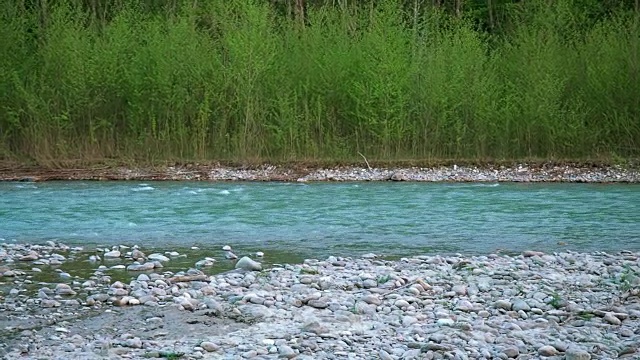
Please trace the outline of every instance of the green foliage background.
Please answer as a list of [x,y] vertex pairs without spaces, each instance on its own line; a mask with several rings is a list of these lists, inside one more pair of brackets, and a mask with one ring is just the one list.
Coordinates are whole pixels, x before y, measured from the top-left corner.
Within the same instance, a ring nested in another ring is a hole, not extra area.
[[551,1],[384,1],[308,0],[301,11],[301,1],[215,0],[108,0],[26,1],[3,2],[0,9],[0,159],[18,159],[42,164],[78,160],[131,159],[135,161],[254,160],[267,161],[350,160],[364,154],[370,159],[466,159],[471,160],[554,159],[562,160],[627,158],[640,156],[640,15],[637,2],[581,0]]

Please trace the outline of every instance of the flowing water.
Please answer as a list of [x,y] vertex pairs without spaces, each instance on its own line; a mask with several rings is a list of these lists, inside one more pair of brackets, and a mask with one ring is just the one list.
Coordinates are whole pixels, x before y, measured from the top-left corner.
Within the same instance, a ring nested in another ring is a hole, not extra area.
[[371,252],[393,256],[441,253],[484,254],[497,251],[516,252],[526,249],[595,251],[640,250],[640,185],[569,184],[395,183],[218,183],[196,182],[50,182],[46,183],[0,183],[0,237],[5,241],[28,242],[60,241],[66,244],[89,246],[124,244],[168,249],[197,247],[216,250],[226,243],[244,251],[282,252],[297,257],[325,257],[329,255],[355,255]]

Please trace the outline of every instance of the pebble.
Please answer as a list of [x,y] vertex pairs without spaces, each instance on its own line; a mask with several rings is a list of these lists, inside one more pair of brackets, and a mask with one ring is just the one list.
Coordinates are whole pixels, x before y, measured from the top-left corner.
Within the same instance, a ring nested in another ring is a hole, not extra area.
[[510,301],[501,299],[503,300],[499,300],[494,303],[494,306],[499,309],[510,310],[512,309],[512,305]]
[[214,352],[219,350],[220,348],[220,347],[212,342],[205,341],[201,343],[200,342],[200,347],[206,351],[209,352]]
[[511,308],[511,310],[516,311],[529,311],[532,309],[531,308],[527,303],[527,302],[521,299],[517,299],[513,301]]
[[514,346],[510,346],[503,349],[502,352],[503,353],[509,358],[516,358],[518,357],[520,353],[518,348]]
[[544,346],[543,346],[538,349],[538,354],[542,356],[548,357],[557,355],[558,353],[557,349],[555,347],[547,345],[546,345]]
[[278,346],[278,351],[279,357],[287,358],[290,359],[296,357],[296,352],[290,346],[286,345],[282,345]]
[[142,348],[143,345],[141,339],[137,337],[135,337],[133,338],[127,339],[125,343],[127,347],[132,348],[136,348],[138,349]]
[[568,348],[565,354],[565,360],[589,360],[591,359],[591,355],[585,350],[584,350],[577,348]]
[[607,312],[604,316],[604,318],[603,319],[610,324],[615,325],[621,325],[622,321],[612,313],[611,312]]

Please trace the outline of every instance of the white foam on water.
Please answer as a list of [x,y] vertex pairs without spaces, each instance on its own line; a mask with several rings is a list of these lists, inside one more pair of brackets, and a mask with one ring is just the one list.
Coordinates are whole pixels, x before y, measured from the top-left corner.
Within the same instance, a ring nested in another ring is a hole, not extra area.
[[16,184],[15,186],[16,188],[25,189],[36,189],[39,188],[35,185],[31,184]]
[[205,193],[215,191],[217,191],[217,189],[213,188],[196,188],[194,191],[198,193]]
[[218,192],[218,194],[225,195],[229,195],[230,193],[230,191],[225,189],[226,190],[220,190],[222,191]]
[[130,227],[135,227],[139,225],[133,222],[129,222],[128,225]]
[[479,187],[497,187],[501,185],[498,183],[482,183],[478,182],[480,183],[469,183],[457,184],[454,186],[460,188]]
[[146,186],[140,185],[140,187],[134,188],[133,187],[132,191],[137,191],[135,192],[142,191],[151,191],[156,189],[152,187],[147,185]]

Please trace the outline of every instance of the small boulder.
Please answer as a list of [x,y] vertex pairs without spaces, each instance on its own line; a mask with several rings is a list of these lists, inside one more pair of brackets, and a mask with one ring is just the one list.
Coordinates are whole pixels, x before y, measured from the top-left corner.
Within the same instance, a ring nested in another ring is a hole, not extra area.
[[548,357],[557,355],[558,353],[557,348],[556,350],[553,346],[545,345],[547,346],[543,346],[538,349],[538,354],[542,356]]
[[55,292],[58,295],[68,296],[72,296],[76,295],[76,292],[67,284],[61,283],[56,285]]
[[166,262],[170,260],[169,258],[163,255],[158,253],[153,253],[155,254],[150,254],[148,257],[149,260],[164,262]]
[[30,251],[29,253],[18,258],[18,260],[23,261],[33,261],[38,259],[39,257],[38,253],[34,251]]
[[236,269],[242,269],[252,271],[260,271],[262,270],[262,266],[260,263],[253,260],[248,257],[244,256],[246,257],[243,257],[239,260],[238,261],[235,266]]
[[114,250],[104,253],[104,257],[107,258],[118,258],[121,256],[121,252],[117,250]]

